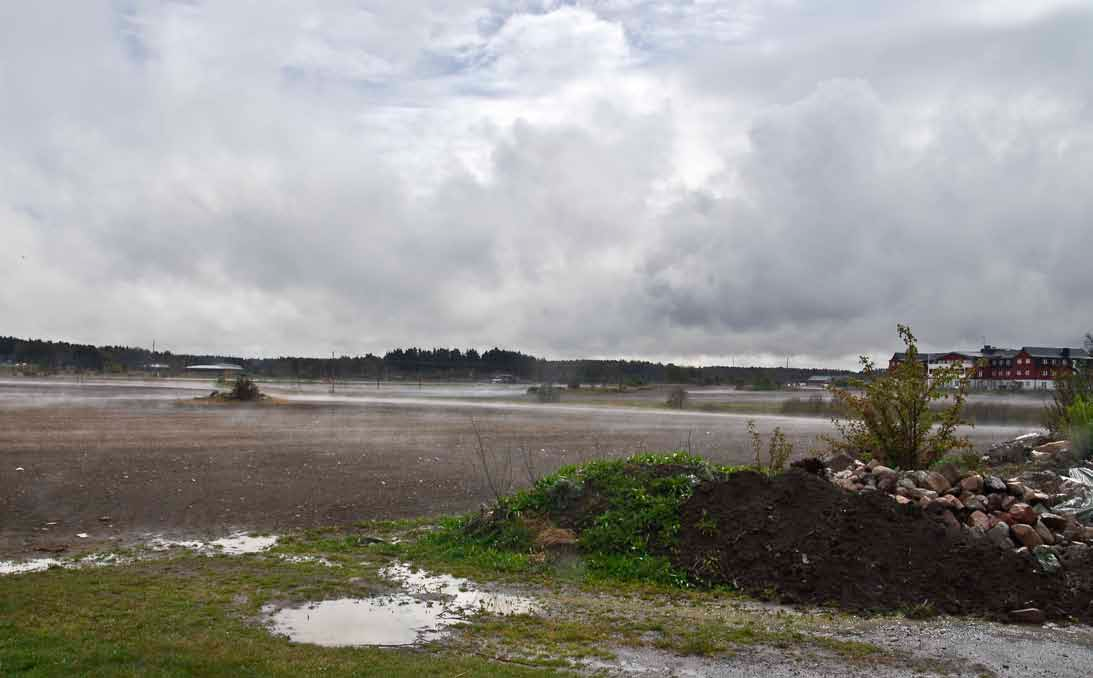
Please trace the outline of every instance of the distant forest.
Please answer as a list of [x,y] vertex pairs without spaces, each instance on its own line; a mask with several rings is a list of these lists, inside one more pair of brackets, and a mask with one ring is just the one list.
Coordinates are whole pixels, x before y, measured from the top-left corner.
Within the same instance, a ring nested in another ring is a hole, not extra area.
[[[151,371],[174,375],[184,374],[186,365],[228,362],[243,366],[250,374],[260,377],[309,380],[330,379],[407,380],[446,380],[469,381],[488,379],[500,375],[510,375],[522,381],[636,386],[648,384],[673,383],[746,386],[759,389],[776,388],[784,384],[804,381],[815,375],[850,375],[849,371],[796,368],[737,367],[721,366],[694,367],[630,360],[547,360],[516,351],[494,348],[481,352],[475,349],[417,348],[393,349],[381,357],[371,354],[330,358],[285,357],[271,358],[244,358],[236,356],[183,354],[120,346],[97,346],[56,341],[0,337],[0,365],[26,365],[25,371],[40,373],[67,372],[89,372],[109,374],[145,373]],[[149,369],[152,364],[168,365],[158,370]]]

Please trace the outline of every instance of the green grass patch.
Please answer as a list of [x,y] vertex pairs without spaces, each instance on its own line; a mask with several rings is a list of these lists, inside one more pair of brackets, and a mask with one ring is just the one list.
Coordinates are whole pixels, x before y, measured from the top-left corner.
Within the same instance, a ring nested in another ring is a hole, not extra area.
[[258,621],[262,606],[271,601],[316,600],[344,596],[367,596],[384,589],[373,568],[345,566],[333,568],[310,562],[290,563],[269,556],[211,557],[184,555],[121,566],[74,570],[62,569],[0,578],[0,676],[290,676],[313,675],[348,676],[370,675],[411,676],[497,675],[512,676],[542,675],[542,671],[439,648],[430,651],[371,648],[329,648],[295,644],[269,633]]
[[[480,572],[523,575],[576,573],[585,581],[615,581],[642,582],[685,587],[692,585],[687,575],[671,565],[671,557],[679,541],[681,508],[701,482],[727,477],[740,468],[715,466],[697,456],[679,452],[661,455],[645,454],[617,460],[600,460],[561,468],[532,487],[501,499],[492,512],[442,521],[438,529],[423,535],[402,553],[404,557],[469,568]],[[572,559],[554,560],[535,545],[537,531],[545,527],[561,527],[575,532],[581,565],[574,569]]]

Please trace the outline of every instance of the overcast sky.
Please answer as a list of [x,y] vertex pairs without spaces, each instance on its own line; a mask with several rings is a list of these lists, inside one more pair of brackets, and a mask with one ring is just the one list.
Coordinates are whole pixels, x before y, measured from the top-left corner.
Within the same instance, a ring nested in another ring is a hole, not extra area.
[[0,3],[0,334],[165,347],[179,351],[259,355],[379,352],[398,345],[505,346],[551,357],[637,357],[707,363],[851,365],[859,353],[887,354],[896,348],[895,323],[910,323],[927,348],[1036,344],[1077,344],[1093,322],[1093,3],[1011,0],[810,2],[496,1],[168,2],[33,1]]

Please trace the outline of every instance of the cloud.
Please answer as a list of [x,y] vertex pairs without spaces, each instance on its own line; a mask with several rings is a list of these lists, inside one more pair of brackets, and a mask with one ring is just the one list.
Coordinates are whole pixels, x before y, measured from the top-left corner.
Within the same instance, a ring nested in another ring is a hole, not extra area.
[[398,344],[506,345],[558,357],[623,355],[684,360],[783,360],[848,364],[857,353],[890,351],[896,322],[909,322],[930,346],[1075,342],[1089,329],[1093,202],[1083,181],[1093,174],[1092,12],[1082,4],[848,4],[816,13],[789,2],[669,3],[617,0],[603,3],[282,3],[257,7],[200,1],[7,5],[0,16],[0,332],[101,342],[159,344],[181,349],[270,354],[379,351]]

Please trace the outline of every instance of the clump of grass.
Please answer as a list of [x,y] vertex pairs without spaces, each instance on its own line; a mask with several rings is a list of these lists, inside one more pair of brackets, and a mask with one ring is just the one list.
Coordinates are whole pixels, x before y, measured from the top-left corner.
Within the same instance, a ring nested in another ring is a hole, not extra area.
[[492,512],[451,520],[418,542],[419,556],[430,554],[449,560],[463,560],[504,571],[545,571],[550,565],[534,547],[537,530],[552,525],[574,530],[588,579],[611,579],[687,586],[688,576],[671,565],[671,557],[679,541],[681,508],[699,483],[728,475],[738,469],[715,466],[699,457],[679,452],[659,455],[643,454],[620,460],[601,460],[565,467],[535,483],[531,488],[499,498]]
[[928,600],[923,601],[904,610],[904,616],[909,619],[919,620],[930,619],[938,616],[939,613],[935,606]]

